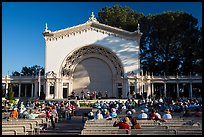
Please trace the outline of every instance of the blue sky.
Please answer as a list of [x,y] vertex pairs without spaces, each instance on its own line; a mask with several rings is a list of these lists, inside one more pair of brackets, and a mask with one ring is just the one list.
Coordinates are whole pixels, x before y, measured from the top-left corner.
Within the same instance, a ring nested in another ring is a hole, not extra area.
[[60,3],[54,2],[3,2],[2,5],[2,75],[12,74],[12,72],[16,71],[20,72],[23,66],[32,67],[30,66],[38,65],[44,68],[44,52],[45,44],[42,33],[45,27],[45,23],[47,23],[49,30],[54,31],[81,24],[86,22],[90,16],[92,11],[94,11],[96,18],[100,9],[106,6],[110,7],[117,4],[121,6],[127,6],[134,10],[139,12],[143,12],[145,15],[150,14],[156,14],[161,13],[165,11],[184,11],[192,15],[199,20],[198,26],[202,26],[202,2],[58,2]]

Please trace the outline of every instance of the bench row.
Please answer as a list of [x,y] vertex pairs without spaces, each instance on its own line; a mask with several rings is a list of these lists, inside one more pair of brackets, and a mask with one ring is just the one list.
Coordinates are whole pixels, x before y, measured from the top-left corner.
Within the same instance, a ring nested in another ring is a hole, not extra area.
[[30,135],[40,134],[40,131],[46,126],[48,127],[50,125],[50,121],[46,121],[46,119],[44,118],[38,118],[34,119],[23,119],[8,121],[4,121],[3,119],[2,124],[2,130],[6,132],[5,134],[9,134],[8,133],[7,131],[11,129],[15,129],[16,131],[16,133],[15,131],[11,131],[11,134],[16,134],[17,131],[17,133],[18,134],[23,134],[20,132],[25,132],[25,134],[32,134]]
[[138,130],[132,129],[129,131],[130,130],[120,129],[84,129],[81,131],[81,135],[115,135],[113,134],[118,135],[122,134],[135,135],[202,135],[202,129],[188,129],[184,130],[180,129],[177,130],[173,129],[140,129]]

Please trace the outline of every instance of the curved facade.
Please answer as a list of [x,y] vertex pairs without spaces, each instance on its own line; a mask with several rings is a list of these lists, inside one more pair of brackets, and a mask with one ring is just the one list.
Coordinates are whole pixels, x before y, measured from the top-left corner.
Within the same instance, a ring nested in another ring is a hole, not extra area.
[[[46,99],[60,99],[67,98],[73,91],[75,95],[80,94],[82,90],[93,92],[100,92],[104,95],[106,91],[109,97],[116,97],[125,98],[129,88],[127,74],[133,72],[138,75],[140,71],[139,58],[139,44],[140,38],[142,34],[138,31],[134,32],[130,32],[109,26],[100,23],[92,16],[86,23],[76,26],[53,32],[49,31],[47,27],[43,34],[45,39],[45,63],[46,85]],[[50,91],[50,87],[54,88],[54,94]],[[52,77],[49,73],[56,75]]]

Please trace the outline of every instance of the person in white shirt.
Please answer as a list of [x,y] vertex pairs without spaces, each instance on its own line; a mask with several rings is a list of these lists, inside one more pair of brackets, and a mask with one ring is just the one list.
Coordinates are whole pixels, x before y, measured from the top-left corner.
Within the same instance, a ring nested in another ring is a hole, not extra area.
[[159,102],[162,103],[163,103],[163,99],[164,98],[160,97]]
[[144,111],[145,110],[141,110],[141,112],[138,116],[138,119],[140,119],[143,120],[141,119],[145,120],[149,117],[148,116]]
[[172,114],[171,116],[170,112],[168,108],[166,111],[165,109],[165,114],[161,117],[166,120],[171,120],[172,118]]
[[100,110],[96,110],[98,111],[95,113],[95,119],[103,119],[103,115],[102,115]]
[[156,111],[156,115],[158,119],[161,119],[161,115],[157,112],[159,111]]

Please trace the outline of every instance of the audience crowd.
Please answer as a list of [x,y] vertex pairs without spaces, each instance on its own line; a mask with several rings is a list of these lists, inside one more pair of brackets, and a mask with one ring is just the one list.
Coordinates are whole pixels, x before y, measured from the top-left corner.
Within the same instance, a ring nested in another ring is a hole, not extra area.
[[2,115],[2,118],[7,120],[10,121],[13,119],[34,119],[40,117],[44,117],[48,120],[50,120],[53,128],[55,128],[55,123],[59,122],[63,118],[67,118],[67,120],[71,120],[71,116],[77,115],[76,114],[76,112],[77,106],[69,101],[47,101],[39,102],[38,100],[34,101],[29,101],[29,100],[25,102],[21,101],[18,101],[18,103],[13,102],[15,103],[4,102],[2,110],[3,114],[6,112],[8,114],[9,112],[9,115]]
[[[88,120],[106,119],[110,120],[114,118],[118,118],[118,119],[113,126],[119,126],[119,128],[141,128],[141,125],[136,121],[141,119],[150,120],[159,120],[163,121],[172,119],[174,113],[180,113],[184,117],[201,117],[202,109],[202,101],[197,100],[193,99],[180,98],[176,100],[172,100],[171,98],[163,98],[161,97],[156,99],[151,97],[149,97],[145,99],[145,98],[137,100],[133,98],[128,99],[125,101],[118,100],[116,101],[111,101],[105,100],[107,101],[98,100],[94,103],[93,110],[95,109],[97,111],[92,111],[88,113]],[[72,116],[76,115],[77,105],[73,105],[70,101],[45,101],[39,102],[38,100],[32,101],[29,100],[25,102],[21,101],[17,103],[13,103],[5,102],[2,106],[2,112],[10,112],[9,116],[1,117],[4,119],[10,120],[15,119],[34,119],[38,117],[45,117],[51,120],[52,126],[55,129],[55,124],[63,118],[67,118],[67,120],[71,120]],[[132,123],[132,127],[127,126],[128,121]],[[119,117],[120,114],[126,114],[123,118]]]
[[[181,117],[200,117],[202,112],[202,102],[195,99],[191,100],[191,99],[180,98],[176,100],[173,100],[169,98],[165,98],[159,97],[161,98],[155,99],[150,97],[146,99],[137,100],[137,103],[134,98],[128,99],[125,101],[106,101],[98,100],[94,103],[94,107],[92,107],[98,111],[95,112],[93,111],[88,114],[88,120],[92,120],[103,119],[111,120],[113,118],[120,118],[115,122],[113,126],[119,126],[119,128],[123,127],[127,128],[125,124],[128,118],[134,126],[135,125],[134,127],[141,128],[141,124],[140,126],[137,122],[137,120],[158,120],[164,122],[167,120],[171,120],[173,117],[174,113],[180,114]],[[120,114],[125,114],[124,118],[119,117]]]

